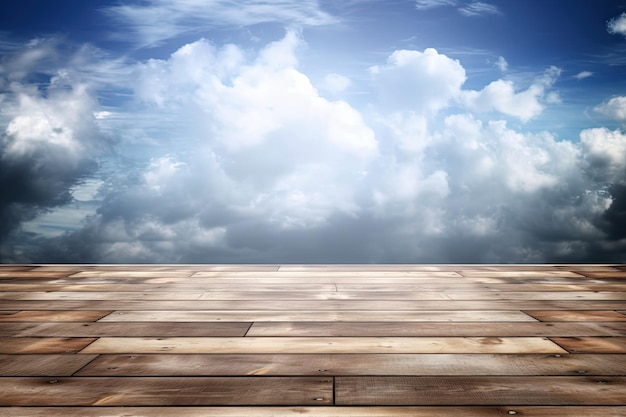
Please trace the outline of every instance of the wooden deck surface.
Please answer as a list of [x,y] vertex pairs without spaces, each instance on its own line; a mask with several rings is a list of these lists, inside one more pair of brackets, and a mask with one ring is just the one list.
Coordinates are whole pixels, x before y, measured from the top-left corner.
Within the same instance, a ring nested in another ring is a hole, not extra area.
[[509,415],[559,417],[626,416],[626,265],[0,265],[0,416],[179,416],[355,416],[480,417]]

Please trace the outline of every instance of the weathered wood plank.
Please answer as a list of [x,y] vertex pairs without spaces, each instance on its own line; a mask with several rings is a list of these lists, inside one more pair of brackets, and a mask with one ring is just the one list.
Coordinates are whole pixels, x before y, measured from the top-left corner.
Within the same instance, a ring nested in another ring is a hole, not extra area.
[[580,273],[590,278],[619,278],[626,279],[626,271],[607,271],[595,272],[586,271]]
[[163,354],[101,355],[78,373],[80,376],[260,376],[397,375],[413,376],[418,375],[513,375],[609,375],[622,376],[626,367],[626,354],[580,354],[576,355],[560,354],[363,354],[356,355],[336,354],[307,354]]
[[14,338],[0,337],[0,354],[34,354],[75,353],[79,351],[95,340],[94,338]]
[[[240,322],[205,322],[200,325],[196,323],[174,322],[91,322],[89,323],[0,323],[0,334],[9,337],[122,337],[130,335],[144,337],[181,337],[185,336],[208,337],[228,336],[233,337],[244,336],[252,323]],[[577,335],[599,335],[601,334],[582,333]]]
[[[118,291],[122,292],[153,291],[161,292],[166,291],[174,292],[179,291],[195,292],[214,291],[233,291],[233,286],[229,284],[194,283],[174,286],[167,284],[158,285],[154,284],[119,284],[115,283],[111,284],[81,284],[82,280],[77,280],[77,283],[45,284],[19,283],[14,282],[10,283],[4,283],[0,280],[0,291],[102,291],[113,292]],[[335,284],[261,284],[257,283],[238,287],[237,291],[266,291],[270,292],[291,291],[300,291],[331,292],[336,290]]]
[[300,272],[279,270],[279,272],[198,272],[193,275],[194,278],[211,277],[226,277],[233,278],[237,277],[246,278],[298,278],[315,279],[316,277],[329,278],[349,277],[350,278],[398,278],[402,277],[413,278],[463,278],[458,272],[450,271],[373,271],[366,268],[352,271],[325,271],[321,272],[313,271]]
[[535,318],[518,311],[378,311],[360,310],[340,311],[329,309],[330,310],[306,311],[286,311],[278,310],[274,311],[262,310],[198,310],[194,311],[164,310],[152,311],[148,310],[134,311],[117,311],[101,319],[100,322],[126,322],[131,321],[166,322],[213,322],[217,321],[232,322],[286,321],[305,321],[309,322],[320,321],[326,322],[333,321],[366,321],[397,322],[401,321],[414,322],[466,322],[470,321],[479,322],[496,322],[500,321],[513,322],[536,322]]
[[133,337],[121,338],[102,337],[98,339],[80,352],[85,353],[112,354],[137,353],[211,353],[215,354],[256,353],[403,353],[566,353],[566,351],[546,338],[530,337],[506,338],[464,338],[446,337],[442,338],[388,337],[317,337],[313,338],[295,337],[193,338],[137,338]]
[[183,292],[161,291],[142,292],[138,291],[130,292],[83,291],[56,291],[52,292],[30,291],[20,291],[18,292],[4,292],[0,293],[0,300],[50,300],[54,301],[63,300],[197,300],[207,293],[201,292]]
[[70,376],[82,368],[98,356],[96,355],[54,354],[24,354],[10,354],[12,355],[0,354],[0,376]]
[[111,313],[111,311],[90,311],[86,310],[76,311],[60,311],[41,310],[37,311],[19,311],[12,314],[4,314],[0,315],[0,322],[85,322],[96,321]]
[[614,311],[577,311],[555,310],[527,310],[524,312],[530,315],[541,321],[547,321],[556,322],[563,321],[586,322],[602,322],[606,321],[613,322],[626,322],[626,315],[624,315]]
[[[564,292],[543,290],[545,291],[507,292],[499,291],[447,292],[443,293],[452,300],[626,300],[626,292],[622,291],[618,292],[582,291],[576,291]],[[626,289],[626,285],[622,288]]]
[[[507,310],[518,310],[508,302],[486,300],[462,301],[447,301],[443,303],[439,300],[397,300],[391,303],[386,300],[282,300],[279,304],[274,300],[191,300],[183,302],[167,300],[154,300],[140,301],[114,300],[70,301],[60,300],[53,303],[46,301],[35,301],[7,300],[1,304],[10,310],[47,308],[67,307],[77,309],[100,307],[134,310],[165,310],[169,309],[178,310],[251,310],[280,311],[284,310],[337,311],[355,310],[374,311],[415,311],[437,309],[461,311],[471,317],[473,313],[465,311],[469,305],[473,308],[469,310],[497,310],[505,306]],[[530,301],[521,305],[537,304],[544,305],[546,304]],[[519,315],[519,311],[509,311],[512,317]],[[626,300],[615,304],[626,307]],[[589,301],[586,306],[592,305],[598,301]]]
[[5,406],[157,406],[218,405],[315,405],[332,404],[333,396],[333,387],[332,378],[326,379],[311,377],[241,377],[237,378],[229,377],[206,378],[202,377],[132,377],[126,378],[80,377],[39,378],[29,377],[0,377],[0,405]]
[[53,302],[46,300],[1,300],[0,310],[149,310],[277,310],[293,311],[297,310],[320,311],[360,310],[397,311],[421,311],[450,310],[461,311],[492,310],[508,310],[512,314],[521,310],[544,310],[548,307],[553,310],[622,310],[626,308],[626,300],[574,300],[570,301],[516,300],[399,300],[390,303],[383,300],[286,300],[278,303],[274,300],[157,300],[57,300]]
[[499,417],[513,415],[522,415],[526,417],[623,417],[626,413],[626,406],[565,406],[561,407],[549,406],[525,406],[505,407],[463,406],[413,407],[409,406],[335,407],[331,406],[317,407],[241,407],[90,407],[38,407],[0,408],[0,415],[7,417],[48,417],[52,416],[73,417],[128,417],[132,416],[153,417],[199,417],[210,416],[233,417],[249,416],[262,417],[278,417],[300,415],[312,417],[340,417],[344,416],[355,417],[461,417]]
[[493,377],[336,377],[336,405],[507,405],[623,405],[626,397],[626,378],[622,377],[505,377],[491,376]]
[[47,417],[51,416],[74,417],[128,417],[132,416],[153,417],[204,417],[208,416],[221,417],[239,417],[244,416],[267,417],[278,417],[300,415],[306,415],[312,417],[332,417],[336,416],[365,417],[498,417],[512,415],[520,415],[532,417],[623,417],[626,413],[626,406],[599,406],[531,407],[527,406],[503,407],[462,406],[456,407],[404,407],[400,406],[382,407],[378,406],[372,407],[267,407],[91,407],[36,407],[0,408],[0,414],[7,417]]
[[557,337],[553,337],[552,340],[571,353],[626,353],[626,337],[569,337],[565,338]]
[[[585,278],[585,275],[567,270],[561,270],[553,271],[549,270],[543,271],[532,270],[528,271],[506,269],[498,271],[488,271],[464,269],[458,270],[459,274],[465,277],[485,277],[508,278],[527,278],[531,277],[542,278],[548,277],[571,278]],[[602,272],[602,274],[606,274],[606,272]]]
[[565,337],[574,336],[620,336],[626,334],[626,323],[615,322],[587,323],[574,323],[510,322],[491,322],[487,324],[478,322],[410,322],[404,321],[400,322],[255,322],[246,335],[263,337],[274,336],[320,336],[324,337],[339,336],[351,337],[358,336],[428,336],[492,336],[496,337],[517,336],[561,336]]

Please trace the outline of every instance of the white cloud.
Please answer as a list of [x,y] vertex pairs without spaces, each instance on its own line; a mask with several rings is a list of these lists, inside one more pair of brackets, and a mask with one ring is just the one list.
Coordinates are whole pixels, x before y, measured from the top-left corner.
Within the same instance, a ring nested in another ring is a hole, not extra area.
[[474,1],[462,7],[458,8],[459,12],[465,16],[471,17],[484,15],[489,14],[499,14],[501,13],[497,6],[487,3],[480,2],[478,1]]
[[542,76],[537,78],[526,90],[520,91],[516,90],[514,83],[509,80],[499,80],[492,82],[480,91],[468,90],[463,91],[461,98],[461,102],[469,108],[478,112],[488,112],[494,110],[512,116],[516,117],[523,121],[527,121],[541,114],[544,108],[543,101],[550,103],[559,102],[558,97],[547,91],[556,81],[560,73],[560,69],[551,66]]
[[148,0],[140,4],[112,6],[105,9],[106,13],[129,25],[138,38],[138,42],[143,46],[156,46],[163,41],[187,32],[200,30],[208,25],[221,27],[236,26],[245,26],[270,22],[279,22],[285,24],[294,24],[304,26],[316,26],[336,23],[337,19],[322,10],[318,0]]
[[508,69],[508,63],[504,57],[500,56],[496,62],[495,65],[501,70],[499,71],[506,72]]
[[611,183],[624,181],[626,169],[626,134],[619,130],[610,131],[608,128],[593,128],[583,130],[580,134],[580,139],[586,162],[591,173],[599,180]]
[[614,120],[622,122],[626,122],[626,97],[624,96],[612,97],[608,102],[607,102],[595,107],[594,110]]
[[417,0],[415,5],[418,10],[425,10],[445,6],[453,6],[457,4],[457,0]]
[[385,66],[372,66],[370,70],[380,94],[383,107],[389,109],[400,109],[427,114],[432,114],[447,106],[450,101],[458,95],[466,77],[465,71],[459,61],[452,59],[432,48],[428,48],[422,52],[411,50],[398,50],[392,53]]
[[593,73],[589,71],[582,71],[580,72],[573,77],[577,79],[580,80],[593,76]]
[[295,224],[324,221],[326,214],[338,209],[352,210],[353,191],[348,186],[378,153],[378,144],[373,131],[366,125],[361,115],[345,101],[330,101],[320,96],[306,75],[297,70],[296,50],[301,43],[297,33],[289,32],[282,40],[269,44],[253,59],[246,58],[240,49],[231,45],[219,49],[202,40],[182,47],[167,60],[153,60],[140,66],[137,72],[137,94],[144,102],[154,104],[167,113],[175,112],[189,126],[185,134],[215,153],[220,172],[231,181],[249,184],[243,195],[228,204],[239,206],[251,204],[256,212],[264,212],[268,219]]
[[330,73],[325,76],[321,87],[333,94],[338,94],[343,92],[349,88],[352,83],[350,79],[340,74],[334,73]]
[[619,16],[612,19],[607,22],[607,29],[609,33],[614,34],[620,34],[626,36],[626,11]]

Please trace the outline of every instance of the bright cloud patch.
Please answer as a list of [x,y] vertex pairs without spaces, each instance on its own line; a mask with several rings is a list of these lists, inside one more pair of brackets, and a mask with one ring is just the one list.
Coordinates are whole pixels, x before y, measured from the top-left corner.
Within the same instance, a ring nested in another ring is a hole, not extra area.
[[552,67],[545,72],[543,76],[536,79],[528,89],[521,91],[516,91],[515,87],[512,81],[504,80],[498,80],[491,83],[483,89],[479,91],[464,91],[460,101],[473,110],[480,112],[497,111],[504,114],[516,117],[523,121],[527,121],[537,116],[543,111],[544,107],[543,101],[554,102],[555,96],[548,95],[547,90],[553,85],[560,73],[560,69]]
[[450,58],[434,49],[429,48],[422,52],[411,50],[397,50],[388,59],[386,65],[370,67],[370,71],[379,90],[383,106],[387,109],[391,108],[412,110],[421,113],[432,114],[447,106],[450,100],[457,96],[466,78],[465,70],[459,62]]
[[607,102],[594,108],[596,111],[614,120],[622,122],[626,122],[626,97],[620,97],[613,97]]
[[621,15],[610,20],[607,24],[607,30],[612,34],[620,34],[626,36],[626,13],[622,13]]

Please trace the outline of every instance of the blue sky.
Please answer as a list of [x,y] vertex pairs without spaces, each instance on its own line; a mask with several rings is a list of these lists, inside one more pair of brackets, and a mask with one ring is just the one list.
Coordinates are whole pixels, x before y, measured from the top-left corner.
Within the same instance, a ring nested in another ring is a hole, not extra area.
[[283,263],[626,262],[626,4],[620,1],[548,0],[502,1],[442,0],[164,0],[120,1],[24,0],[0,8],[0,262],[183,262]]

